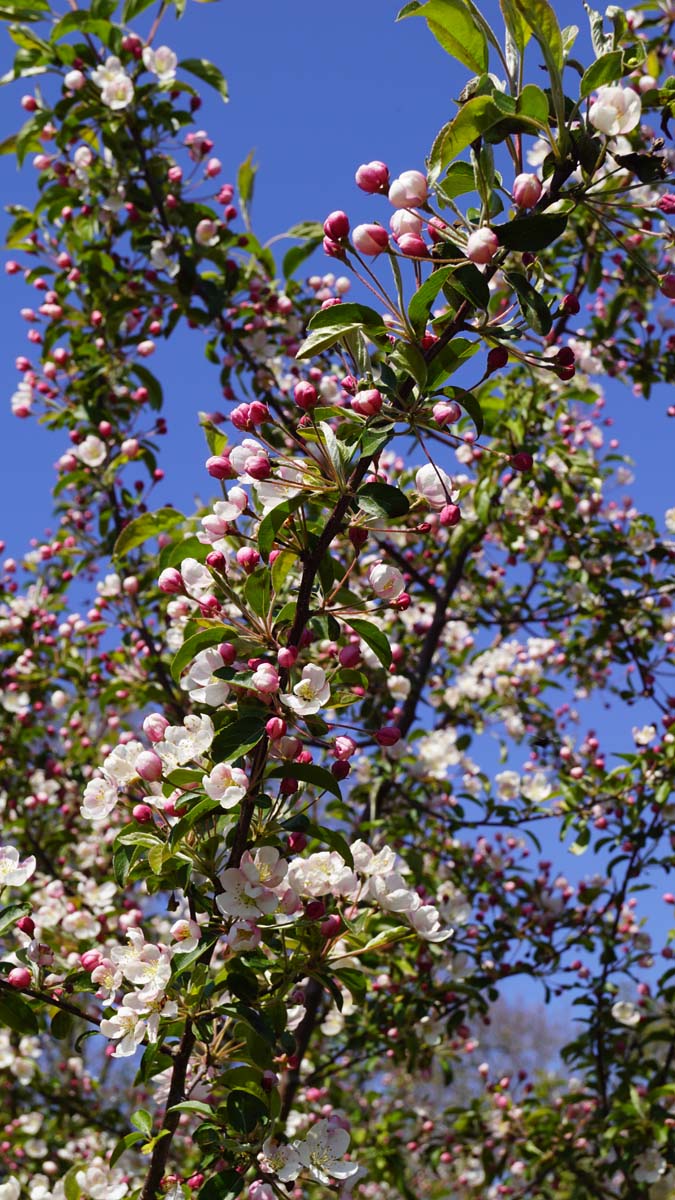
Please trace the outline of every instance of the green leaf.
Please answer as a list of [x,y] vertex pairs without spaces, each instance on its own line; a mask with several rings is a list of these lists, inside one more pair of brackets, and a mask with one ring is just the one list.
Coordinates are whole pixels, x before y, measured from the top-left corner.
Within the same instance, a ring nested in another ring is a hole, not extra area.
[[346,621],[349,625],[369,647],[378,658],[387,671],[392,661],[391,646],[388,637],[379,628],[360,618],[350,618]]
[[619,49],[608,53],[604,54],[584,72],[580,86],[580,98],[584,99],[600,86],[617,82],[623,76],[623,54]]
[[500,0],[500,6],[505,25],[511,35],[521,57],[531,36],[531,31],[526,21],[515,5],[513,0]]
[[291,497],[285,500],[268,512],[260,523],[258,531],[258,548],[263,559],[267,562],[271,550],[274,546],[279,531],[284,523],[302,504],[305,498],[301,491],[297,496]]
[[198,1192],[199,1200],[235,1200],[240,1194],[244,1186],[244,1176],[233,1169],[227,1169],[207,1180]]
[[246,603],[253,613],[259,617],[266,617],[270,607],[271,591],[271,581],[269,569],[263,567],[250,575],[246,581],[244,589],[244,596]]
[[212,745],[211,752],[214,762],[228,762],[243,756],[256,746],[264,735],[266,719],[263,715],[247,715],[236,720],[227,725],[216,734]]
[[7,1026],[19,1034],[36,1036],[39,1032],[39,1026],[36,1014],[32,1008],[17,994],[11,993],[3,989],[0,993],[0,1024]]
[[215,626],[201,631],[186,639],[174,657],[170,668],[172,677],[178,684],[184,670],[193,660],[200,651],[228,640],[226,636],[230,628],[226,626]]
[[126,0],[122,10],[122,21],[127,24],[130,23],[154,1],[152,0]]
[[470,164],[460,160],[450,165],[443,180],[437,184],[436,189],[437,198],[441,204],[464,194],[474,192],[476,185],[475,172]]
[[187,71],[199,78],[216,90],[225,103],[229,99],[227,83],[219,69],[207,59],[189,58],[181,61],[178,65],[180,69]]
[[466,361],[476,353],[481,343],[478,341],[472,342],[465,338],[455,338],[436,355],[429,364],[428,386],[430,390],[436,389],[448,376],[452,374]]
[[161,532],[167,530],[180,523],[185,519],[181,513],[172,508],[165,507],[160,509],[153,513],[147,513],[133,519],[129,523],[122,531],[116,541],[113,552],[115,557],[122,557],[146,541],[157,536]]
[[543,297],[533,286],[523,273],[515,271],[505,271],[504,276],[518,296],[519,306],[526,321],[539,334],[546,335],[552,327],[552,320],[550,311]]
[[13,903],[0,910],[0,935],[4,934],[7,930],[14,926],[21,917],[28,915],[31,911],[31,904],[25,903]]
[[305,764],[293,762],[287,762],[272,770],[266,778],[291,778],[314,785],[322,791],[330,791],[337,799],[342,799],[339,785],[332,773],[324,768],[313,764]]
[[282,262],[282,270],[285,280],[291,278],[297,269],[305,260],[311,256],[314,252],[322,243],[322,235],[317,235],[307,240],[301,245],[291,247],[284,256]]
[[552,66],[558,73],[562,71],[564,59],[562,33],[554,10],[548,0],[513,0],[513,6],[529,28],[541,47],[547,65]]
[[73,1026],[73,1017],[69,1012],[59,1009],[54,1014],[50,1022],[50,1031],[53,1037],[58,1040],[65,1040],[70,1036]]
[[342,329],[346,327],[361,326],[381,332],[388,332],[380,313],[368,306],[352,302],[348,302],[322,309],[313,315],[308,324],[308,328],[312,331],[332,329]]
[[66,1200],[79,1200],[81,1194],[81,1190],[76,1178],[77,1174],[84,1169],[83,1164],[76,1164],[71,1167],[63,1178],[63,1187]]
[[484,425],[483,414],[478,400],[472,392],[457,392],[453,397],[458,404],[466,411],[473,421],[476,428],[477,437],[480,437],[483,431]]
[[131,1114],[130,1121],[133,1126],[148,1138],[152,1135],[153,1123],[151,1114],[146,1110],[142,1109],[138,1109]]
[[126,1135],[117,1142],[111,1154],[108,1165],[112,1168],[126,1150],[137,1143],[146,1140],[145,1135],[139,1132],[135,1132]]
[[454,269],[448,283],[449,288],[456,290],[475,307],[487,310],[490,300],[489,286],[485,277],[475,264],[468,262]]
[[508,223],[491,227],[498,236],[500,245],[508,250],[523,251],[540,251],[559,238],[565,231],[568,219],[566,215],[556,214],[557,215],[535,214],[527,217],[518,218]]
[[253,162],[253,152],[252,150],[238,169],[237,182],[237,188],[243,217],[246,225],[249,226],[249,210],[252,202],[256,175],[259,167]]
[[504,113],[492,96],[482,95],[473,97],[464,104],[454,118],[441,129],[432,146],[428,163],[430,180],[434,183],[443,169],[485,132],[504,118]]
[[250,1134],[260,1122],[264,1121],[268,1116],[268,1105],[258,1097],[240,1089],[234,1089],[229,1093],[226,1104],[228,1124],[239,1134]]
[[486,37],[482,29],[475,21],[468,6],[461,0],[429,0],[424,5],[400,12],[398,19],[406,16],[419,15],[426,19],[429,29],[440,44],[449,54],[461,62],[472,71],[480,75],[488,70],[488,49]]
[[517,98],[517,113],[528,117],[542,125],[546,125],[549,120],[549,101],[545,92],[534,84],[527,84]]
[[[426,326],[431,306],[435,300],[444,284],[452,273],[454,268],[450,265],[442,268],[435,270],[413,295],[408,306],[408,315],[413,329],[418,333],[422,333]],[[473,171],[469,168],[471,175],[473,181]]]
[[356,497],[358,505],[363,511],[378,517],[383,514],[394,518],[406,515],[410,507],[408,499],[399,489],[387,484],[379,482],[372,482],[362,486]]

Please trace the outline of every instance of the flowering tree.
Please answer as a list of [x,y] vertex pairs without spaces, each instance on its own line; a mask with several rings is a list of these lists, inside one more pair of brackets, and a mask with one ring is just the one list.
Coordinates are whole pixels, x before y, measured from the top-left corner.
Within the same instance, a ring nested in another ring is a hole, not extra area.
[[[670,6],[589,14],[595,59],[585,69],[547,0],[502,0],[504,29],[493,29],[470,0],[412,0],[398,17],[422,17],[468,81],[419,172],[372,161],[356,170],[355,226],[341,210],[291,230],[295,243],[279,265],[250,229],[251,162],[226,184],[210,136],[193,126],[202,83],[228,95],[219,69],[159,44],[164,0],[143,38],[132,30],[148,3],[100,0],[58,16],[45,0],[3,0],[17,54],[4,82],[23,80],[26,123],[3,147],[35,165],[40,195],[33,209],[13,206],[7,269],[35,295],[12,410],[53,430],[58,452],[54,532],[2,569],[0,1035],[4,1087],[0,1200],[47,1200],[348,1198],[675,1197],[673,951],[644,928],[673,860],[672,535],[621,497],[630,470],[607,431],[600,375],[631,381],[636,394],[673,375],[670,156]],[[201,416],[209,455],[193,476],[214,498],[194,515],[151,504],[164,426],[161,384],[147,364],[159,340],[188,328],[203,339],[230,411]],[[508,981],[519,978],[576,1013],[557,1077],[495,1074],[480,1037]],[[587,712],[595,695],[638,714],[631,744],[609,760]],[[320,245],[341,273],[295,278]]]

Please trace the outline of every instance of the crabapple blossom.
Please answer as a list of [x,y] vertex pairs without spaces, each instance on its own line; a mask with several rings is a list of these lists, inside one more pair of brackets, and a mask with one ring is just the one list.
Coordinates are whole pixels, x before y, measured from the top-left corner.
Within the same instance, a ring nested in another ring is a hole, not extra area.
[[428,195],[428,189],[426,177],[420,172],[415,170],[410,170],[404,172],[391,183],[388,194],[389,201],[396,209],[412,208],[425,203]]
[[13,846],[0,846],[0,887],[7,886],[22,886],[33,874],[36,868],[36,856],[28,856],[21,862],[18,850]]
[[345,1129],[324,1119],[319,1121],[311,1127],[304,1139],[295,1143],[295,1149],[301,1164],[308,1170],[311,1177],[320,1183],[327,1184],[333,1179],[348,1179],[358,1171],[358,1164],[342,1160],[349,1147],[350,1135]]
[[389,185],[389,172],[387,166],[379,160],[374,160],[358,167],[355,176],[355,182],[360,189],[371,194],[386,191]]
[[214,647],[208,647],[199,653],[193,661],[186,675],[181,682],[181,686],[187,690],[191,700],[197,703],[206,704],[212,707],[217,707],[225,703],[230,693],[230,688],[226,681],[217,677],[216,672],[223,668],[223,659],[218,649]]
[[527,209],[532,208],[536,205],[542,194],[542,185],[537,175],[525,173],[520,173],[514,180],[512,187],[512,194],[515,204],[520,208]]
[[401,572],[396,568],[379,561],[371,566],[369,573],[369,582],[372,589],[378,597],[391,600],[396,598],[403,592],[405,584]]
[[487,226],[483,226],[470,234],[467,243],[466,251],[467,257],[471,262],[481,265],[487,264],[493,259],[499,248],[499,241],[494,231]]
[[103,84],[101,91],[101,101],[113,111],[119,111],[129,107],[134,98],[134,84],[130,77],[124,73],[120,73],[110,80]]
[[177,56],[168,46],[161,46],[155,49],[149,46],[144,46],[142,53],[142,61],[147,70],[158,76],[159,83],[171,83],[176,77]]
[[609,137],[614,137],[631,132],[640,123],[642,104],[640,95],[631,88],[611,85],[599,87],[595,100],[591,103],[589,111],[589,122],[600,132]]
[[377,256],[388,247],[389,241],[388,233],[382,226],[374,224],[360,224],[352,230],[352,243],[358,252],[369,257]]
[[317,665],[309,664],[303,668],[301,681],[294,685],[292,694],[286,694],[281,696],[282,703],[293,710],[299,716],[304,716],[316,713],[323,707],[327,705],[330,699],[330,686],[327,681],[325,671]]
[[202,777],[202,786],[210,798],[218,801],[223,809],[233,808],[246,794],[249,784],[249,780],[245,772],[226,763],[221,763],[215,766],[209,774]]
[[415,477],[415,486],[418,493],[434,508],[441,508],[447,503],[456,499],[458,494],[454,489],[453,482],[450,476],[440,467],[429,462],[418,470]]
[[107,456],[107,449],[104,441],[95,435],[87,435],[75,449],[75,453],[80,460],[87,466],[94,467],[100,466],[105,460]]

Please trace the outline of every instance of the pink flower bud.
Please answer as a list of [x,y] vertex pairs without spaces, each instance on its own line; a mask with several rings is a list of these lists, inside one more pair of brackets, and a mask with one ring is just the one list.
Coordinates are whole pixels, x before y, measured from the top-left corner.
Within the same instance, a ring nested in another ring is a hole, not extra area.
[[336,210],[328,215],[323,224],[323,229],[326,236],[327,237],[338,242],[347,237],[350,227],[349,220],[346,214],[340,210]]
[[64,84],[67,90],[75,92],[80,90],[86,85],[86,76],[79,70],[75,69],[66,73],[64,80]]
[[314,407],[317,403],[318,395],[316,390],[310,382],[301,381],[294,387],[294,398],[299,407],[304,410],[308,410]]
[[456,402],[452,401],[449,402],[441,401],[433,406],[433,416],[436,422],[442,427],[448,424],[453,424],[460,420],[461,414],[461,408]]
[[389,237],[386,229],[379,225],[373,224],[361,224],[354,228],[352,235],[352,241],[355,248],[359,253],[368,256],[376,256],[388,248]]
[[271,474],[271,468],[269,460],[264,452],[249,456],[245,461],[245,471],[253,478],[257,480],[264,480]]
[[26,111],[31,113],[36,111],[39,106],[35,97],[29,94],[23,96],[21,99],[21,107]]
[[338,655],[338,660],[341,666],[350,669],[354,668],[361,662],[361,652],[358,643],[351,643],[341,648]]
[[660,291],[668,298],[675,299],[675,274],[669,273],[662,277],[660,281]]
[[220,551],[210,551],[205,560],[206,565],[215,570],[222,572],[226,565],[226,559],[224,554]]
[[253,401],[249,406],[249,416],[252,426],[258,426],[270,420],[270,412],[268,407],[265,403],[258,401]]
[[412,233],[405,233],[400,236],[398,240],[398,245],[401,253],[408,257],[419,258],[423,258],[428,256],[428,249],[422,237]]
[[358,747],[353,739],[347,735],[338,735],[333,743],[332,753],[335,758],[342,761],[348,760],[356,752]]
[[35,930],[35,924],[33,919],[29,916],[22,916],[16,923],[17,928],[26,935],[32,938]]
[[322,936],[327,940],[337,937],[342,928],[342,920],[338,914],[332,914],[321,922],[320,929]]
[[382,396],[378,389],[373,388],[360,391],[351,399],[351,408],[360,415],[367,417],[377,415],[381,410],[383,401]]
[[235,427],[240,431],[249,432],[252,428],[252,423],[250,417],[250,405],[243,403],[233,409],[230,413],[230,420]]
[[657,207],[662,213],[669,214],[675,213],[675,194],[667,193],[660,197],[657,203]]
[[514,203],[520,208],[525,209],[533,208],[537,203],[541,196],[542,192],[542,183],[535,174],[523,173],[516,177],[513,184],[512,195]]
[[469,260],[476,264],[482,265],[490,262],[499,248],[499,244],[497,236],[489,227],[483,226],[470,235],[467,242],[466,253]]
[[493,372],[501,369],[508,364],[508,350],[503,346],[494,346],[489,352],[487,358],[487,372]]
[[136,759],[134,764],[136,772],[140,777],[147,782],[156,782],[160,780],[162,776],[163,767],[162,762],[158,755],[153,751],[141,751]]
[[287,731],[287,724],[281,717],[271,717],[266,724],[266,732],[269,738],[274,741],[284,736]]
[[230,666],[236,661],[236,648],[232,643],[226,642],[218,645],[218,650],[225,666]]
[[360,165],[355,174],[355,181],[358,187],[366,193],[373,194],[386,191],[389,185],[389,174],[388,167],[380,161],[376,160]]
[[257,691],[264,695],[271,695],[279,690],[280,682],[278,673],[275,667],[269,663],[262,663],[255,671],[251,680],[251,687]]
[[375,734],[375,739],[380,746],[386,747],[390,747],[396,744],[401,739],[401,730],[396,726],[392,725],[388,725],[380,728]]
[[143,824],[151,822],[153,818],[153,811],[151,807],[145,804],[136,804],[132,810],[132,815],[138,823]]
[[289,647],[284,647],[279,650],[277,657],[279,665],[283,669],[289,669],[296,663],[298,656],[298,651],[296,647],[291,646]]
[[241,547],[236,554],[237,561],[246,573],[252,573],[260,562],[260,554],[254,547]]
[[235,477],[236,473],[233,469],[228,456],[222,455],[216,455],[207,459],[205,465],[208,472],[212,477],[219,479],[230,479]]
[[439,519],[442,526],[453,527],[458,524],[461,519],[461,513],[459,507],[455,504],[447,504],[440,510]]
[[23,989],[29,987],[32,982],[32,973],[25,967],[15,967],[7,974],[7,982],[13,987],[17,989]]
[[319,920],[324,917],[326,910],[324,901],[318,898],[310,900],[305,904],[304,911],[305,916],[310,920]]
[[217,157],[211,157],[208,161],[205,167],[205,174],[207,178],[214,178],[222,171],[222,163]]
[[288,842],[289,850],[294,853],[301,853],[306,847],[308,843],[308,840],[305,834],[301,832],[291,832],[288,837]]
[[143,720],[143,731],[151,742],[155,743],[162,740],[169,723],[166,717],[159,713],[151,713]]
[[526,472],[531,470],[533,465],[533,458],[531,454],[521,451],[511,456],[510,462],[514,469],[520,472]]
[[426,177],[421,172],[414,170],[404,172],[396,179],[392,183],[389,189],[388,198],[391,204],[396,208],[412,208],[425,203],[428,195],[428,189]]
[[179,594],[185,591],[184,583],[180,572],[175,568],[167,568],[161,572],[158,581],[159,589],[163,592],[169,594]]
[[103,955],[101,951],[97,949],[93,949],[83,953],[80,957],[80,963],[83,968],[88,971],[93,971],[100,965],[103,960]]

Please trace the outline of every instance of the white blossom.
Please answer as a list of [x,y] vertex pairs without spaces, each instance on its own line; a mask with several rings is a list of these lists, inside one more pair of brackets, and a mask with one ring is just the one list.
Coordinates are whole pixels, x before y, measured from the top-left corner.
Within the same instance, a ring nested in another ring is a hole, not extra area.
[[229,684],[224,680],[216,677],[215,672],[224,666],[223,659],[217,647],[209,647],[199,652],[193,661],[186,676],[181,682],[181,686],[187,690],[192,701],[214,707],[224,704],[230,693]]
[[327,704],[330,698],[330,687],[326,680],[326,674],[322,668],[314,664],[310,664],[304,667],[301,680],[294,686],[292,695],[285,695],[281,697],[282,703],[301,716],[317,713],[319,709]]
[[95,435],[88,435],[75,447],[74,452],[81,462],[90,467],[95,467],[101,465],[105,460],[107,456],[107,448],[105,442],[100,438]]
[[156,49],[146,46],[142,53],[142,61],[147,70],[158,76],[159,83],[171,83],[176,77],[177,56],[168,46],[161,46]]
[[600,87],[595,101],[591,104],[589,112],[589,122],[598,130],[608,136],[613,137],[631,132],[639,124],[641,116],[641,97],[633,89],[613,85]]
[[238,768],[234,768],[224,762],[216,765],[209,774],[202,777],[202,786],[210,798],[218,801],[223,809],[229,809],[235,806],[245,795],[248,788],[249,781],[245,772]]
[[22,886],[33,874],[36,868],[36,856],[30,856],[20,862],[18,850],[13,846],[0,846],[0,889],[6,886]]
[[308,1169],[312,1178],[323,1184],[328,1184],[331,1179],[346,1179],[357,1172],[358,1164],[343,1161],[343,1156],[348,1150],[350,1139],[349,1133],[340,1126],[333,1125],[324,1119],[317,1122],[308,1132],[304,1140],[295,1143],[295,1149],[302,1165]]
[[634,1003],[627,1001],[618,1001],[613,1004],[611,1011],[612,1017],[619,1023],[628,1027],[633,1027],[639,1024],[641,1017],[640,1010]]

